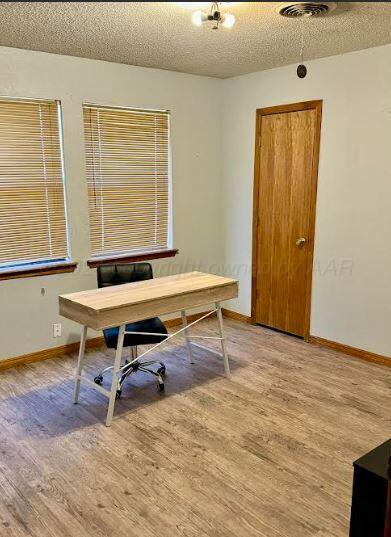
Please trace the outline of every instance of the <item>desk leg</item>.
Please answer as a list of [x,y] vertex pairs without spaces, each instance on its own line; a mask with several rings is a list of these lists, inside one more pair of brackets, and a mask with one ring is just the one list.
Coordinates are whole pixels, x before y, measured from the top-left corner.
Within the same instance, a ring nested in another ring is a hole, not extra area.
[[121,361],[123,346],[124,337],[125,325],[121,325],[119,329],[117,344],[114,363],[112,381],[109,402],[108,410],[106,420],[106,426],[110,426],[112,421],[118,386],[118,376],[121,365]]
[[187,348],[191,364],[195,364],[194,363],[191,346],[190,344],[189,333],[187,326],[188,325],[185,310],[181,310],[182,323],[185,330],[184,331],[186,343]]
[[221,338],[221,344],[224,363],[224,367],[226,376],[229,378],[230,376],[230,369],[228,355],[226,348],[224,333],[223,324],[223,317],[220,303],[216,303],[217,315],[220,336]]
[[87,332],[87,326],[83,326],[81,336],[79,348],[78,365],[77,363],[76,374],[74,389],[74,403],[77,404],[78,402],[81,381],[80,378],[83,368],[85,349],[86,340]]

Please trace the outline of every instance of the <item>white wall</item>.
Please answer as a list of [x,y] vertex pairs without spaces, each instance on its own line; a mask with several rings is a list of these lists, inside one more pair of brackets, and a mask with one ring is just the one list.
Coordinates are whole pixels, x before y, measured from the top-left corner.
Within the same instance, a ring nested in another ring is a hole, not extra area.
[[[172,114],[174,245],[181,252],[177,257],[155,264],[155,271],[181,272],[200,265],[206,270],[217,270],[222,261],[221,224],[218,216],[221,212],[219,146],[220,125],[219,110],[219,91],[221,80],[91,60],[0,47],[0,96],[53,98],[62,100],[66,185],[72,258],[80,264],[75,273],[4,281],[0,282],[0,358],[16,356],[78,340],[79,329],[76,324],[59,318],[57,301],[58,294],[96,287],[96,272],[85,265],[89,255],[88,211],[83,144],[82,102],[154,109],[170,109]],[[52,324],[60,320],[63,324],[63,338],[52,339]]]
[[391,357],[391,52],[391,45],[308,62],[308,77],[300,81],[295,74],[295,65],[229,79],[222,82],[222,110],[225,260],[228,266],[225,272],[240,275],[240,298],[230,304],[231,309],[250,315],[250,283],[255,112],[257,108],[323,98],[323,113],[316,221],[315,256],[311,325],[311,334]]
[[75,273],[5,281],[0,282],[0,358],[16,356],[78,340],[77,324],[63,320],[63,338],[52,339],[52,324],[58,320],[57,294],[95,287],[97,275],[85,265],[89,255],[88,220],[81,104],[85,101],[101,104],[168,109],[172,110],[174,245],[181,253],[175,258],[155,263],[155,272],[179,272],[198,267],[211,272],[225,272],[240,277],[240,296],[229,307],[244,314],[250,314],[251,231],[255,114],[256,108],[313,99],[324,100],[318,190],[311,334],[382,354],[391,356],[391,191],[391,45],[309,62],[307,79],[299,80],[292,66],[224,80],[0,47],[0,95],[58,99],[62,101],[68,203],[72,256],[80,265]]

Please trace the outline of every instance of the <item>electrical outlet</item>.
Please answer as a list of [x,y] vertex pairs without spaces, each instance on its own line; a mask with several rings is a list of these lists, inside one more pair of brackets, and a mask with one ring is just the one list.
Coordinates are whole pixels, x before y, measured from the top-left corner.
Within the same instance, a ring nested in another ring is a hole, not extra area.
[[62,330],[62,326],[61,323],[54,323],[53,326],[53,336],[54,338],[61,337]]

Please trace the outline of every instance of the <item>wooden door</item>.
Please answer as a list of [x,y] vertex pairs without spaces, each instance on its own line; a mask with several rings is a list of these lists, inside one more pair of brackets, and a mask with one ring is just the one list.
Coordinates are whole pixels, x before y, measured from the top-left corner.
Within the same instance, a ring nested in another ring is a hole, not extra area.
[[309,330],[316,192],[322,101],[308,102],[257,110],[256,147],[255,156],[253,254],[252,317],[254,322],[308,338]]

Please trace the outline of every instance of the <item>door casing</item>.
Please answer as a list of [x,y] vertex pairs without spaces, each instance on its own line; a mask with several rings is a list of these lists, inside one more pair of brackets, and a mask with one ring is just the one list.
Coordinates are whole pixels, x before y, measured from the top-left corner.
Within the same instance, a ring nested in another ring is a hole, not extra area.
[[307,265],[305,269],[307,273],[306,283],[305,309],[304,318],[304,340],[308,342],[310,334],[311,301],[314,241],[315,231],[315,221],[319,158],[321,125],[322,113],[322,100],[309,101],[269,107],[256,110],[255,154],[254,169],[253,210],[252,264],[251,316],[252,323],[256,324],[257,292],[258,257],[259,217],[259,199],[260,177],[260,160],[262,157],[262,149],[260,145],[262,122],[262,117],[268,115],[302,111],[305,110],[315,110],[316,116],[315,136],[313,150],[313,162],[311,175],[310,196],[309,235],[311,247],[307,257]]

